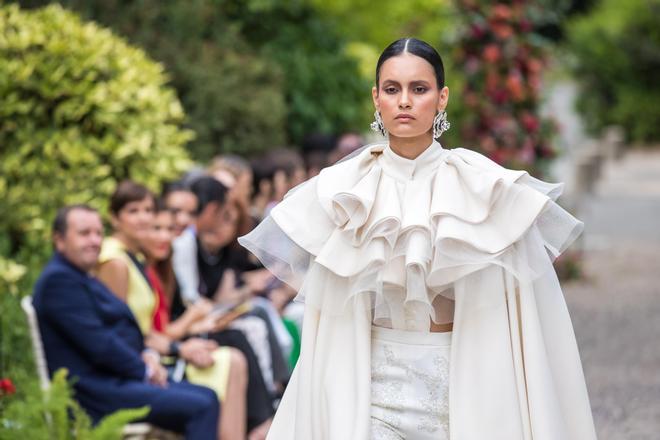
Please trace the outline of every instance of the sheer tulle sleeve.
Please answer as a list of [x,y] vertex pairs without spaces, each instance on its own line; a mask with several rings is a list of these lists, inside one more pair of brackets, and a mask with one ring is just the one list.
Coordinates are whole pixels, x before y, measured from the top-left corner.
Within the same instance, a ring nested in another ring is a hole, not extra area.
[[252,231],[248,234],[239,238],[239,243],[257,257],[268,270],[285,283],[298,290],[309,268],[312,255],[293,241],[277,224],[269,215]]

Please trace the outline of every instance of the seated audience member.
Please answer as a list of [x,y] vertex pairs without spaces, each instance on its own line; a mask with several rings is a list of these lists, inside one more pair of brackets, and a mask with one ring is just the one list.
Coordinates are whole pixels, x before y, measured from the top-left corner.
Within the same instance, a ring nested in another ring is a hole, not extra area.
[[227,188],[213,177],[205,176],[198,179],[191,185],[191,189],[197,200],[194,227],[185,230],[173,243],[173,266],[181,291],[181,296],[186,304],[192,304],[200,298],[199,287],[199,272],[197,266],[198,237],[206,237],[215,231],[215,225],[223,219]]
[[[178,342],[188,336],[193,325],[203,319],[212,309],[211,301],[199,301],[184,311],[178,319],[170,320],[170,307],[176,282],[171,265],[171,244],[175,231],[174,214],[164,208],[162,201],[156,200],[154,216],[151,228],[141,246],[147,258],[145,272],[148,280],[157,298],[157,306],[153,319],[152,336],[161,340],[162,346],[160,350],[164,353],[180,351]],[[185,376],[190,382],[207,386],[215,390],[222,404],[223,412],[220,422],[220,429],[222,440],[244,440],[246,435],[246,399],[248,368],[245,358],[239,350],[229,347],[219,347],[212,352],[215,363],[210,367],[201,369],[189,364],[185,369]]]
[[109,209],[112,228],[112,235],[104,239],[98,263],[97,271],[98,277],[111,291],[127,304],[136,317],[144,335],[148,335],[152,327],[152,317],[156,308],[157,301],[144,274],[144,257],[140,248],[140,242],[149,232],[153,220],[155,199],[151,192],[144,186],[129,180],[119,183],[111,197]]
[[[244,336],[238,331],[219,331],[229,323],[222,323],[223,319],[207,319],[212,316],[212,304],[209,300],[201,298],[178,315],[171,316],[171,303],[181,303],[176,279],[171,262],[171,244],[174,237],[174,216],[171,211],[167,210],[161,200],[157,200],[153,225],[147,241],[143,248],[147,257],[146,273],[159,298],[159,306],[154,317],[154,328],[173,340],[180,340],[196,334],[213,332],[212,337],[222,345],[227,341],[232,345],[239,345],[239,349],[222,347],[218,350],[230,351],[231,358],[230,369],[219,386],[225,390],[220,396],[223,409],[221,421],[221,431],[226,433],[225,438],[245,438],[246,426],[249,431],[249,440],[262,440],[270,424],[273,411],[272,400],[260,375],[258,362]],[[195,374],[190,366],[185,371],[189,374]],[[239,366],[234,364],[240,359]],[[223,333],[216,337],[215,333]],[[195,382],[189,375],[188,379]]]
[[[222,155],[214,158],[207,171],[210,176],[214,177],[226,186],[229,190],[228,199],[233,200],[240,205],[242,210],[246,212],[250,211],[253,186],[253,172],[248,161],[236,155]],[[228,180],[227,175],[233,177]],[[254,225],[250,224],[250,228]]]
[[[189,228],[173,242],[174,253],[173,258],[174,269],[185,302],[192,303],[202,296],[211,299],[215,302],[232,303],[250,298],[252,292],[245,286],[238,288],[241,280],[234,277],[236,270],[240,269],[236,257],[240,255],[228,247],[238,236],[239,210],[237,203],[225,201],[227,189],[218,181],[211,176],[198,179],[191,188],[198,198],[198,212],[195,228]],[[282,383],[288,381],[289,369],[274,326],[283,326],[276,315],[276,321],[257,304],[253,304],[253,310],[231,324],[231,328],[238,328],[244,332],[256,354],[267,386],[273,392],[279,391]],[[283,332],[287,337],[286,327]]]
[[188,227],[194,224],[197,206],[197,199],[194,193],[181,181],[165,184],[161,193],[161,197],[167,209],[173,213],[175,221],[175,233],[177,237]]
[[91,272],[97,262],[103,237],[103,228],[100,216],[96,211],[84,205],[74,205],[60,209],[56,216],[53,227],[55,254],[43,271],[35,287],[34,301],[50,373],[65,367],[74,381],[75,397],[95,422],[118,409],[141,407],[147,405],[152,409],[144,420],[165,429],[183,433],[187,439],[211,440],[218,437],[219,403],[213,390],[183,381],[178,383],[168,382],[166,370],[159,364],[158,356],[145,349],[142,333],[137,321],[128,306],[109,291]]
[[334,148],[337,142],[336,136],[332,134],[322,133],[311,133],[304,137],[301,142],[301,149],[306,169],[308,179],[319,174],[322,169],[328,165],[328,155]]
[[330,164],[332,164],[341,159],[353,153],[365,144],[364,139],[358,134],[349,132],[340,136],[333,151],[331,152],[329,160]]
[[263,156],[253,162],[255,194],[253,200],[255,211],[252,216],[258,219],[265,218],[273,207],[280,202],[286,193],[291,189],[301,183],[307,178],[305,165],[302,156],[292,149],[280,148],[269,151]]

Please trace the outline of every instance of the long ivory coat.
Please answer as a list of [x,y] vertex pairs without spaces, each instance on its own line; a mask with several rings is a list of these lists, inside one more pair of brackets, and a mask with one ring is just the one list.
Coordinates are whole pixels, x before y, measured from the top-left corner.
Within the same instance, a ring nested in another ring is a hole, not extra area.
[[372,144],[350,159],[323,170],[320,175],[290,192],[261,225],[239,240],[283,280],[295,285],[305,305],[301,355],[269,433],[268,440],[366,440],[370,438],[370,332],[372,321],[389,322],[393,327],[427,325],[429,316],[439,321],[454,304],[450,375],[450,435],[452,440],[592,440],[596,438],[584,377],[572,325],[552,261],[581,233],[583,224],[555,203],[563,186],[537,180],[524,171],[506,169],[480,154],[463,148],[443,149],[436,141],[414,161],[397,156],[387,145]]

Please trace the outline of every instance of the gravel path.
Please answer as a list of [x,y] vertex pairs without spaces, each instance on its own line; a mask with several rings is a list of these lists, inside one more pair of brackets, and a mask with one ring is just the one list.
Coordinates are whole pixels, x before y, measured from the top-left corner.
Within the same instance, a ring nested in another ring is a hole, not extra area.
[[660,440],[660,152],[631,151],[621,161],[608,164],[594,194],[583,199],[578,217],[585,221],[586,228],[583,237],[585,278],[581,281],[564,283],[563,287],[571,313],[583,363],[599,440]]

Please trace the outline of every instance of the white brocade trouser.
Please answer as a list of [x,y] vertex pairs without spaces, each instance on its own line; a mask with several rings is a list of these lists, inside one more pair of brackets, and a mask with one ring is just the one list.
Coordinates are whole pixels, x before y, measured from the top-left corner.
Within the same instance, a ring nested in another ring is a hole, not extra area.
[[371,440],[449,440],[449,361],[451,341],[451,332],[438,333],[395,330],[372,326],[371,377]]

